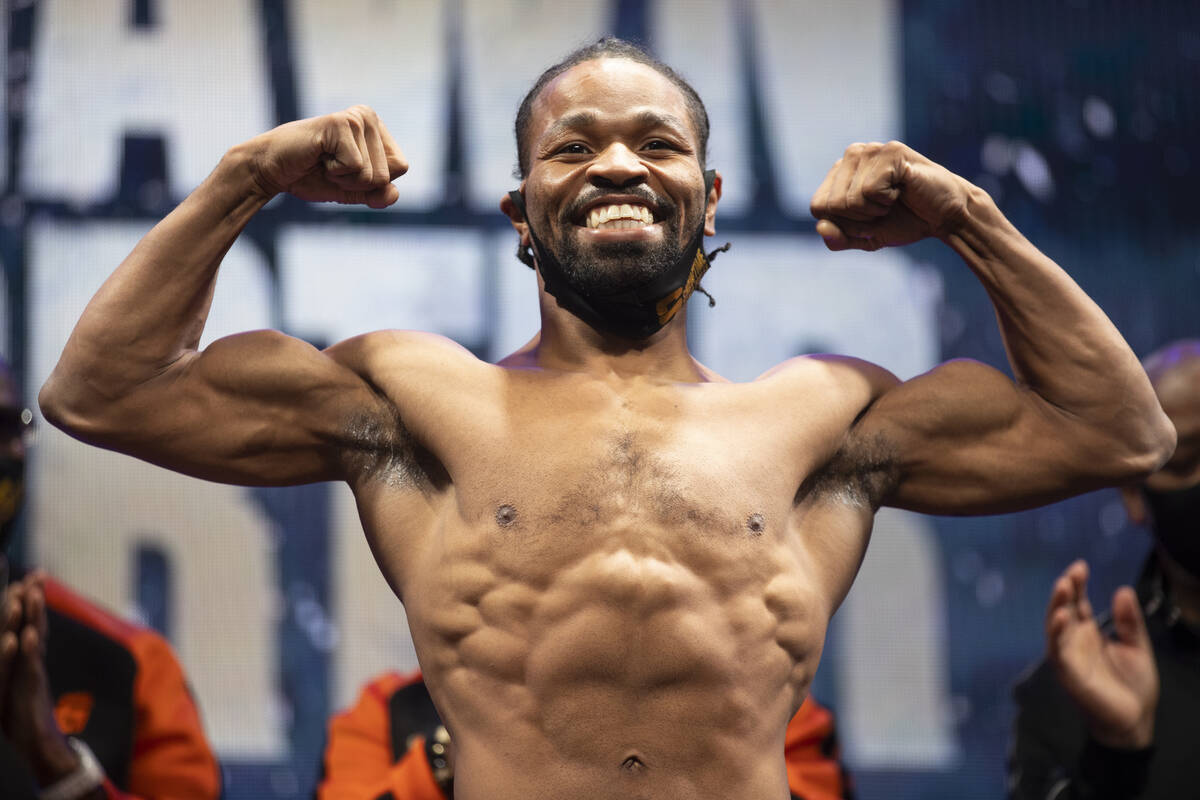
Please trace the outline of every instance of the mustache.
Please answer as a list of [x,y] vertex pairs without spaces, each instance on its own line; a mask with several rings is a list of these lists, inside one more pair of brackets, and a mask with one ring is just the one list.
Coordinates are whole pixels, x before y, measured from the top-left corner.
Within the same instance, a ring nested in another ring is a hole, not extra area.
[[644,185],[618,189],[608,189],[594,188],[586,191],[569,204],[562,214],[564,221],[570,221],[578,218],[586,207],[602,197],[616,193],[626,196],[635,197],[644,202],[652,211],[656,219],[664,219],[670,217],[675,208],[675,204],[667,198],[661,197]]

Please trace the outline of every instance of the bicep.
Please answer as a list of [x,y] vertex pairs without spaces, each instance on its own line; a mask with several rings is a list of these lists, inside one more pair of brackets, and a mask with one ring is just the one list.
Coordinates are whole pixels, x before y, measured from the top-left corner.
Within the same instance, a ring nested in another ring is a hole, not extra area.
[[189,353],[119,399],[90,399],[88,413],[66,427],[78,438],[194,476],[222,482],[255,485],[279,485],[345,478],[345,451],[354,445],[354,431],[370,429],[366,421],[395,418],[386,401],[361,376],[332,354],[275,331],[262,330],[219,339],[204,350]]
[[1110,483],[1112,455],[1098,431],[992,368],[974,361],[956,359],[893,388],[875,402],[857,426],[859,437],[877,437],[890,443],[895,477],[881,501],[885,504],[928,513],[957,514],[1001,513],[1044,504]]

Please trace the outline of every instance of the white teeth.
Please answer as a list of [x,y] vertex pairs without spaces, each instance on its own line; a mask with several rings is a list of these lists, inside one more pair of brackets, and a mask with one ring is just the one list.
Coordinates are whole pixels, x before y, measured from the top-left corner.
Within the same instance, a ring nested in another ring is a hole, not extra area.
[[625,229],[640,227],[654,223],[653,215],[647,207],[639,205],[623,204],[593,208],[587,217],[587,228]]

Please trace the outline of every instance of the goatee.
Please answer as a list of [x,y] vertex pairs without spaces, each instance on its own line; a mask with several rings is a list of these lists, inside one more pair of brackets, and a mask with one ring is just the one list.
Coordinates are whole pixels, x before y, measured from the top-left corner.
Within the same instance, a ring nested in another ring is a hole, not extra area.
[[[681,240],[677,205],[644,188],[636,188],[622,192],[641,197],[664,227],[663,236],[658,243],[632,242],[594,243],[584,248],[573,234],[574,220],[602,192],[596,191],[576,199],[560,216],[560,234],[553,243],[544,243],[558,260],[565,275],[576,290],[585,295],[603,296],[641,285],[670,272],[682,257],[688,242]],[[688,220],[688,231],[700,224],[698,215],[694,221]]]

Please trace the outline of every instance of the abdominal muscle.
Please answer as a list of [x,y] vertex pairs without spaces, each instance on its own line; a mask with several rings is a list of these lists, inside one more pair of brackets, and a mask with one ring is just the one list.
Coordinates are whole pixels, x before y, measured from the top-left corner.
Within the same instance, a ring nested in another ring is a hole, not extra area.
[[760,800],[788,797],[783,761],[784,728],[805,694],[820,651],[827,615],[780,529],[763,536],[703,536],[627,515],[583,530],[554,532],[508,531],[508,538],[477,530],[445,531],[404,588],[410,621],[427,680],[457,745],[455,800],[553,798],[710,798]]

